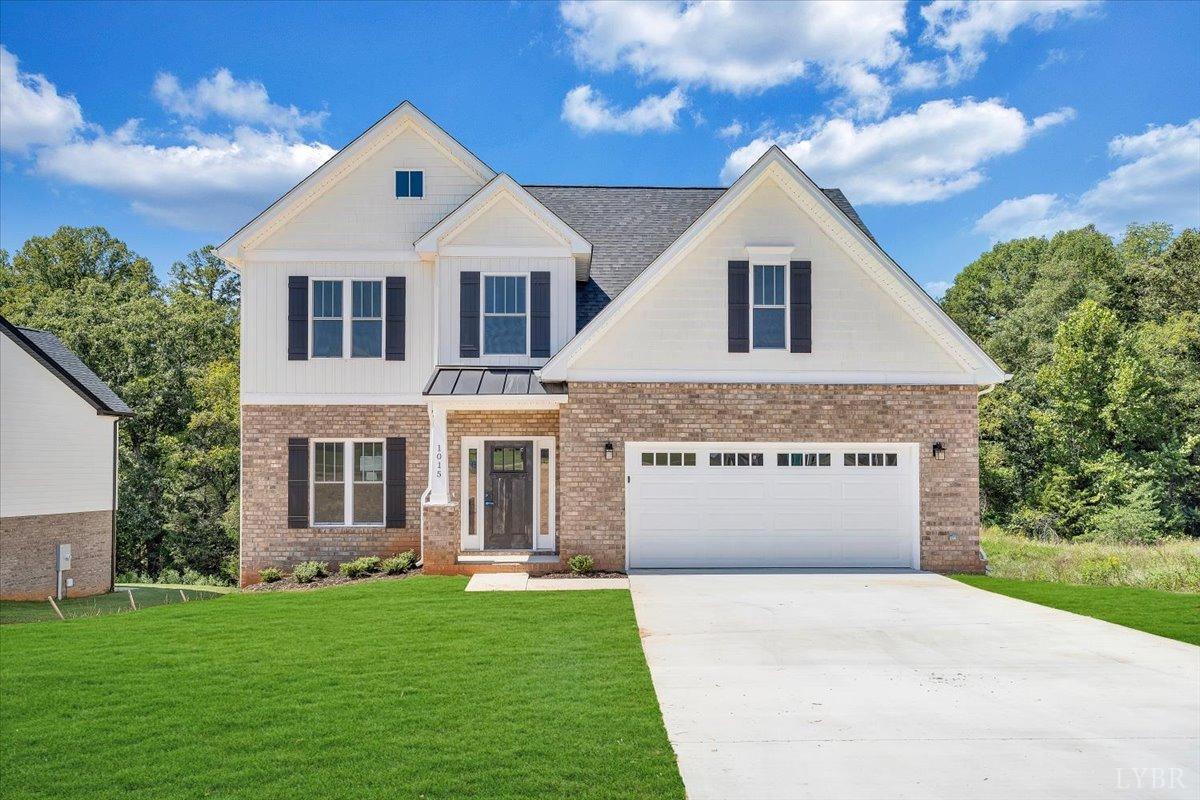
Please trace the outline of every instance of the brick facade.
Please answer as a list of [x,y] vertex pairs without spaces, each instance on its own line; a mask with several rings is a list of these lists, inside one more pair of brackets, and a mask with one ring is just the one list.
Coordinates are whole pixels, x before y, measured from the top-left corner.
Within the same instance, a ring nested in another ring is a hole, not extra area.
[[[420,499],[428,483],[428,418],[425,406],[349,405],[244,405],[242,417],[241,583],[256,581],[259,570],[270,565],[286,569],[304,560],[319,560],[336,564],[365,555],[388,555],[419,547]],[[406,526],[402,528],[362,527],[338,528],[287,528],[287,450],[289,437],[324,438],[380,438],[396,436],[406,437]]]
[[[563,559],[580,552],[594,556],[600,569],[624,568],[624,442],[629,441],[705,441],[920,442],[920,526],[922,567],[926,570],[980,572],[977,386],[847,386],[647,383],[631,384],[572,383],[569,388],[570,402],[561,408],[558,475],[559,547]],[[946,444],[946,459],[933,460],[930,445],[937,440]],[[614,459],[605,461],[603,447],[610,440],[615,448]]]
[[72,569],[65,575],[74,581],[74,587],[64,589],[65,596],[76,597],[108,592],[112,586],[112,510],[0,518],[0,599],[29,600],[43,600],[56,592],[55,544],[68,543],[72,548]]
[[[624,569],[624,445],[626,441],[707,441],[917,442],[920,446],[920,530],[922,568],[937,571],[980,572],[979,523],[977,386],[853,386],[572,383],[569,402],[554,411],[450,411],[447,415],[447,455],[449,504],[425,507],[424,559],[428,572],[458,573],[511,569],[554,570],[577,552],[592,555],[601,569]],[[420,498],[427,484],[428,420],[424,406],[244,406],[243,415],[242,577],[252,581],[264,565],[287,567],[307,558],[336,562],[363,555],[383,555],[419,546]],[[557,564],[504,567],[457,564],[460,546],[461,440],[465,435],[494,438],[554,436],[557,442]],[[286,524],[287,439],[294,436],[364,438],[407,436],[407,528],[289,529]],[[946,444],[946,459],[933,460],[930,447],[936,440]],[[613,442],[614,458],[604,459],[604,444]]]

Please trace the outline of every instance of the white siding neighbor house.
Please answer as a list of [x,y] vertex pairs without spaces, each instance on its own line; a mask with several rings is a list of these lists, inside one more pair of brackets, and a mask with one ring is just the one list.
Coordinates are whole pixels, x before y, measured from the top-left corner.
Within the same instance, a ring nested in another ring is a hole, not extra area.
[[[0,317],[0,468],[0,597],[7,599],[44,599],[49,595],[78,596],[111,590],[114,574],[114,513],[116,505],[116,436],[118,419],[132,414],[129,408],[87,367],[50,332],[19,327]],[[69,567],[59,559],[67,557],[62,546],[69,546]]]
[[531,185],[493,169],[405,101],[227,240],[217,253],[242,276],[242,581],[253,582],[261,569],[415,549],[428,572],[559,571],[572,554],[590,554],[603,569],[726,567],[898,567],[978,572],[978,393],[1008,377],[888,255],[841,191],[818,186],[778,148],[771,148],[729,187]]

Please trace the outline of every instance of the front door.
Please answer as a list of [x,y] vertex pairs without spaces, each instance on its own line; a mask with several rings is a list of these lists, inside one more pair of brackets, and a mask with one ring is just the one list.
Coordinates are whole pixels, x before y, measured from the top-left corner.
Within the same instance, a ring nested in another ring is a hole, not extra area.
[[533,545],[533,467],[531,461],[533,448],[531,442],[488,442],[485,451],[484,542],[484,549],[501,550],[530,550]]

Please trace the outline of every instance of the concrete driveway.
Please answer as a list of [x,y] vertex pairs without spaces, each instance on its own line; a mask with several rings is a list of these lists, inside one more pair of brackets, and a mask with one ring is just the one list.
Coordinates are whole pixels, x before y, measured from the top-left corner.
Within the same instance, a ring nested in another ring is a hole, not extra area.
[[1068,799],[1200,797],[1200,648],[971,588],[940,576],[921,573],[635,573],[631,586],[646,657],[690,800],[713,798],[939,798]]

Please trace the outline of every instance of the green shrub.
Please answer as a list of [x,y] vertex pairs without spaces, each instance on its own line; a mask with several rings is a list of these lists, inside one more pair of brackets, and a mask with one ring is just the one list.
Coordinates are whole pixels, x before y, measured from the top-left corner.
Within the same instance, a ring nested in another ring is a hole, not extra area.
[[1123,502],[1107,507],[1093,516],[1091,530],[1084,536],[1093,541],[1118,544],[1154,544],[1162,540],[1166,524],[1160,511],[1159,499],[1152,485],[1144,483],[1136,487],[1123,498]]
[[595,563],[593,557],[583,554],[578,554],[568,559],[568,565],[572,573],[577,574],[585,574],[594,571]]
[[179,584],[183,582],[182,574],[178,571],[174,569],[169,568],[161,571],[155,583],[164,584]]
[[374,555],[367,557],[361,557],[348,562],[343,563],[339,566],[339,570],[342,575],[352,579],[377,571],[380,564],[380,559]]
[[307,561],[299,563],[293,570],[293,576],[298,583],[309,583],[316,579],[323,578],[328,575],[328,568],[326,563],[314,561]]
[[410,550],[384,560],[381,562],[380,566],[385,573],[391,575],[401,574],[410,570],[415,566],[417,557],[414,551]]
[[266,583],[272,583],[277,582],[282,579],[283,575],[280,569],[273,567],[268,567],[260,570],[259,574],[260,580]]

